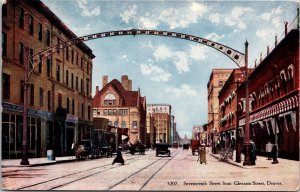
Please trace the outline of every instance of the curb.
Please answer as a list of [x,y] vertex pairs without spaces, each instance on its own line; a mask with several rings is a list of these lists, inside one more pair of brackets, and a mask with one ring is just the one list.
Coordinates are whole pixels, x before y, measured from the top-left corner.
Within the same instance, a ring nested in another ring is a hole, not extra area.
[[65,163],[77,161],[77,159],[69,159],[65,160],[51,161],[48,162],[40,163],[31,164],[27,165],[2,165],[3,168],[10,167],[34,167],[41,166],[52,165],[56,164]]

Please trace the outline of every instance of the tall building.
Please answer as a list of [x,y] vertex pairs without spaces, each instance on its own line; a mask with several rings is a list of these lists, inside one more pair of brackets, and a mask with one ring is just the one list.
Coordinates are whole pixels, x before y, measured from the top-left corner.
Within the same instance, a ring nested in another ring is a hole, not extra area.
[[148,104],[147,107],[147,113],[149,113],[153,115],[154,119],[154,123],[156,135],[156,143],[167,143],[171,144],[171,109],[172,109],[171,105],[167,104]]
[[[93,55],[92,50],[83,43],[79,43],[62,49],[38,63],[34,70],[30,64],[28,69],[33,71],[29,79],[28,96],[28,157],[39,157],[46,156],[46,150],[50,149],[54,150],[56,156],[68,155],[71,154],[71,147],[72,143],[82,139],[90,137],[92,126],[92,99],[91,95],[92,73],[92,60],[95,56]],[[77,37],[50,9],[39,0],[33,1],[7,0],[2,7],[2,57],[3,61],[2,76],[2,105],[3,109],[2,118],[2,158],[20,158],[22,144],[24,89],[23,87],[25,67],[29,62],[26,58],[40,51],[63,42]]]
[[147,147],[150,147],[156,143],[156,129],[155,125],[154,118],[153,114],[149,113],[147,113],[147,120],[146,125],[147,129],[146,138],[146,143]]
[[214,135],[215,134],[219,132],[219,102],[218,95],[224,84],[227,80],[233,70],[234,69],[213,69],[208,83],[207,85],[208,95],[208,121],[207,125],[208,143],[210,143],[213,141]]
[[108,76],[103,76],[102,80],[103,84],[101,91],[97,85],[96,92],[93,98],[93,118],[105,118],[109,120],[109,125],[119,128],[128,128],[128,133],[129,141],[133,143],[137,140],[141,140],[144,144],[146,140],[146,97],[141,97],[140,91],[139,87],[137,91],[132,91],[132,81],[128,79],[127,74],[121,77],[121,82],[116,79],[113,80],[108,83]]
[[[258,153],[264,153],[266,144],[270,142],[278,145],[279,157],[299,160],[299,92],[300,88],[299,69],[299,24],[294,23],[296,27],[292,28],[285,28],[285,32],[281,41],[275,40],[275,47],[271,50],[267,50],[267,55],[259,64],[249,76],[250,86],[249,84],[250,102],[250,138],[255,142]],[[243,140],[245,136],[245,84],[242,84],[237,91],[238,98],[237,115],[239,128],[238,131],[238,139]]]

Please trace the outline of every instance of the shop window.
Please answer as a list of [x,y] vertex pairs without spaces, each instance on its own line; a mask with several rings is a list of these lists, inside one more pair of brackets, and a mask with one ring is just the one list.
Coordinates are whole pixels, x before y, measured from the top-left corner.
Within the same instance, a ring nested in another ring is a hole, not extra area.
[[7,34],[3,32],[2,33],[2,56],[6,56],[7,54]]
[[30,15],[29,18],[29,29],[30,35],[33,35],[34,33],[34,19],[32,15]]
[[22,8],[20,8],[19,19],[19,26],[20,28],[24,28],[24,9]]

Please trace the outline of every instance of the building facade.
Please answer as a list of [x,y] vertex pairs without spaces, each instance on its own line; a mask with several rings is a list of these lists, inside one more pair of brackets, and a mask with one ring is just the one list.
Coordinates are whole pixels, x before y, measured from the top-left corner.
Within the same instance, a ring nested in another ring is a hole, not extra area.
[[[56,156],[61,156],[71,154],[71,147],[72,143],[85,138],[89,138],[92,127],[92,99],[91,95],[92,73],[92,60],[95,56],[93,55],[92,50],[83,43],[79,43],[60,50],[37,64],[37,67],[33,69],[30,64],[28,69],[33,70],[29,80],[28,95],[28,157],[39,157],[46,156],[46,149],[53,149]],[[3,61],[2,76],[2,105],[3,109],[2,118],[2,158],[20,158],[21,154],[23,115],[24,88],[23,87],[25,67],[29,62],[27,58],[32,55],[42,50],[73,38],[77,37],[52,11],[39,0],[35,1],[7,0],[2,7],[2,57]]]
[[128,128],[128,133],[129,141],[133,144],[136,140],[140,140],[145,144],[147,131],[146,128],[146,97],[141,97],[139,87],[137,91],[132,91],[132,81],[127,78],[129,77],[125,75],[121,77],[121,82],[115,79],[108,83],[108,77],[103,75],[103,85],[101,91],[97,85],[95,95],[93,98],[93,118],[105,118],[109,120],[109,125],[118,128]]
[[214,138],[214,134],[218,133],[219,131],[219,102],[218,95],[224,84],[227,80],[233,70],[234,69],[213,69],[208,83],[207,85],[208,97],[208,118],[207,127],[208,141],[207,139],[208,144],[212,143]]
[[[249,84],[250,102],[251,109],[250,114],[250,139],[254,140],[258,153],[264,153],[265,151],[267,142],[269,141],[274,144],[277,144],[279,149],[279,157],[299,160],[299,81],[299,28],[289,29],[286,28],[284,38],[279,42],[275,41],[275,46],[273,50],[267,53],[267,55],[254,70],[249,76],[250,86]],[[244,138],[245,112],[244,108],[245,86],[243,83],[237,91],[238,95],[238,109],[237,113],[239,128],[238,135],[241,140]]]
[[154,119],[154,124],[156,132],[156,143],[167,143],[171,144],[171,109],[172,109],[171,105],[167,104],[148,104],[147,107],[147,113],[149,113],[153,115]]
[[156,130],[153,114],[149,113],[147,113],[146,128],[147,126],[146,142],[147,147],[150,147],[156,143]]

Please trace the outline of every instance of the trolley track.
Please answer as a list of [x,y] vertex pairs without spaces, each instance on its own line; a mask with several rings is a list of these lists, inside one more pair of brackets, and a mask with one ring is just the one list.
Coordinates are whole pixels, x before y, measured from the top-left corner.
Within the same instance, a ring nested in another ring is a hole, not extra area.
[[[94,167],[80,171],[79,171],[69,174],[58,177],[56,177],[52,179],[45,181],[29,185],[17,188],[16,190],[27,190],[25,189],[29,188],[45,184],[62,179],[72,176],[74,176],[90,171],[107,167],[108,166],[112,164],[109,164],[111,163],[103,165]],[[49,190],[54,189],[60,187],[67,184],[72,183],[85,178],[98,174],[108,170],[116,168],[117,167],[109,167],[109,168],[102,170],[99,172],[95,173],[91,175],[85,176],[76,180],[76,181],[65,183],[57,187],[54,187]],[[126,160],[127,161],[132,160],[134,161],[130,161],[131,163],[136,161],[140,158],[142,158],[142,156],[137,156],[139,157],[133,157]]]

